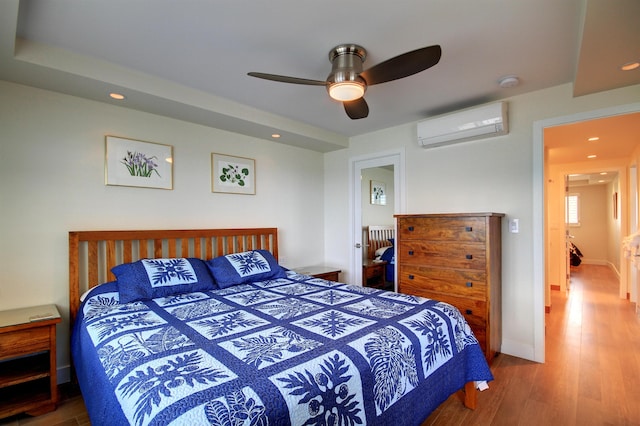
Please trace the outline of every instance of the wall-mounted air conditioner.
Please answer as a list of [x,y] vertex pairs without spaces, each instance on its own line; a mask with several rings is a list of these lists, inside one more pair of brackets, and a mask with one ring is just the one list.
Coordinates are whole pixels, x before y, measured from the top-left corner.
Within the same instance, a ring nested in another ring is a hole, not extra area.
[[418,144],[424,148],[435,147],[507,134],[508,126],[507,102],[497,102],[463,110],[448,114],[435,117],[417,123]]

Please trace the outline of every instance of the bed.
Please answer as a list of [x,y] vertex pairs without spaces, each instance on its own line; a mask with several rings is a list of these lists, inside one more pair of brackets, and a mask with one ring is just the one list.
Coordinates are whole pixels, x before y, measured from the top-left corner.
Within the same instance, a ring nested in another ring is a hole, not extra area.
[[[279,267],[277,228],[233,229],[137,231],[82,231],[69,233],[70,313],[72,324],[71,350],[74,370],[93,426],[112,424],[158,425],[172,424],[259,425],[357,425],[417,425],[453,393],[462,390],[465,405],[475,409],[477,388],[493,378],[480,347],[460,312],[452,306],[432,300],[319,279]],[[208,289],[206,271],[219,289]],[[148,287],[153,281],[162,285]]]
[[385,273],[385,281],[392,283],[395,281],[395,227],[392,225],[370,225],[365,227],[367,246],[368,247],[367,254],[368,259],[376,261],[377,260],[386,262]]

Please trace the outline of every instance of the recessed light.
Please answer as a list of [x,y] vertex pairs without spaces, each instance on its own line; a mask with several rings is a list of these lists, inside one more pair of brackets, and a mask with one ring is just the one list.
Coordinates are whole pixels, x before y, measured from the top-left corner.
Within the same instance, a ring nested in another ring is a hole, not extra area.
[[621,66],[621,70],[626,71],[630,71],[636,69],[640,67],[640,62],[630,62]]
[[109,93],[109,97],[116,100],[123,100],[127,98],[123,95],[119,93],[114,92],[110,92],[112,93]]
[[599,140],[599,137],[592,137],[588,138],[588,141],[595,141]]
[[275,139],[282,137],[281,136],[281,135],[276,133],[275,133],[270,136]]
[[588,155],[587,158],[589,159],[593,159],[597,157],[597,155]]
[[607,172],[600,172],[600,175],[607,175]]

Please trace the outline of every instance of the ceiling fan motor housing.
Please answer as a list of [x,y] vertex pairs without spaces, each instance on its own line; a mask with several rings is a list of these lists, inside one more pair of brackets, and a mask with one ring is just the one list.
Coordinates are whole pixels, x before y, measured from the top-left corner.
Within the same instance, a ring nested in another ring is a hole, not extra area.
[[366,58],[366,50],[361,46],[354,44],[344,44],[335,47],[329,53],[329,59],[332,64],[332,68],[331,72],[327,78],[327,89],[330,93],[332,85],[337,83],[354,82],[363,87],[363,94],[366,89],[366,83],[360,75],[363,69],[363,63]]

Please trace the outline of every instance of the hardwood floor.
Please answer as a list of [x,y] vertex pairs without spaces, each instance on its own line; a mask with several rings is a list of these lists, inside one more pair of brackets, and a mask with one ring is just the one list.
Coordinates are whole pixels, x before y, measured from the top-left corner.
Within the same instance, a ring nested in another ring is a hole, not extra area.
[[440,406],[422,425],[640,425],[640,319],[634,311],[634,304],[618,298],[618,284],[616,276],[608,266],[584,265],[572,269],[571,289],[566,296],[558,291],[553,291],[551,312],[546,315],[546,363],[540,364],[502,354],[495,359],[492,368],[495,379],[488,390],[478,394],[478,408],[474,411],[463,408],[458,395],[453,396]]
[[[495,379],[487,390],[478,394],[478,407],[475,411],[464,408],[459,395],[453,395],[434,412],[422,425],[555,425],[615,425],[640,426],[640,319],[634,311],[634,305],[618,298],[617,277],[607,266],[583,265],[572,269],[571,291],[566,295],[553,290],[551,312],[546,315],[546,363],[541,364],[502,354],[495,358],[492,368]],[[0,425],[61,426],[90,425],[82,399],[73,389],[63,389],[61,403],[55,412],[36,417],[20,416],[0,421]]]

